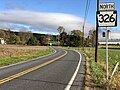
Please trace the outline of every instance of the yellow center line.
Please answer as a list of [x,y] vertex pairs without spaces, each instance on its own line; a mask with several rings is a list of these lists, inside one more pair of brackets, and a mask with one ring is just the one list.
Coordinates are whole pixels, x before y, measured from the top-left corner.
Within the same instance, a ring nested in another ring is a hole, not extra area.
[[41,64],[32,68],[26,70],[16,74],[10,76],[6,78],[0,80],[0,84],[2,84],[14,79],[26,74],[38,69],[51,63],[58,60],[59,59],[63,57],[67,54],[67,51],[63,50],[66,52],[64,54],[60,56],[49,61]]

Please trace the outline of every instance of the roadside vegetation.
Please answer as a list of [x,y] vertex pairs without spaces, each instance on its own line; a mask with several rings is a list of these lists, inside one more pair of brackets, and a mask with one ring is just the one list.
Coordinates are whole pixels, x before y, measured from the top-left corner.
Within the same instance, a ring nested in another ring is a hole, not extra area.
[[[96,87],[101,87],[103,89],[105,88],[106,82],[106,50],[105,46],[99,46],[98,53],[98,60],[97,64],[94,60],[94,50],[93,48],[91,52],[87,47],[85,54],[86,52],[86,54],[89,58],[90,67],[91,71],[91,76],[92,80]],[[120,46],[109,46],[109,60],[108,58],[109,62],[109,79],[111,75],[113,71],[113,68],[114,70],[116,64],[118,63],[116,62],[120,62]],[[109,87],[110,87],[110,90],[119,90],[120,86],[120,66],[118,66],[118,68],[113,77],[111,80]],[[92,54],[89,56],[87,55]]]
[[34,58],[45,55],[55,52],[54,51],[52,48],[45,46],[26,46],[12,45],[0,45],[0,58],[1,56],[0,61],[0,66],[3,66],[15,63],[22,61],[28,60]]
[[[90,65],[89,67],[90,71],[90,76],[92,77],[88,78],[91,80],[89,81],[93,80],[91,81],[93,82],[90,82],[90,86],[91,86],[97,89],[98,90],[98,89],[102,90],[105,89],[106,81],[106,50],[105,46],[99,46],[98,53],[98,62],[96,63],[94,59],[94,53],[95,49],[91,47],[86,47],[85,46],[84,51],[86,58]],[[109,46],[109,77],[111,76],[112,72],[115,67],[116,63],[119,62],[120,64],[120,46]],[[119,90],[120,88],[120,65],[119,65],[117,70],[114,75],[113,78],[112,77],[109,87],[110,85],[110,90]],[[77,50],[81,52],[82,52],[82,48],[74,47],[67,47],[67,49]]]

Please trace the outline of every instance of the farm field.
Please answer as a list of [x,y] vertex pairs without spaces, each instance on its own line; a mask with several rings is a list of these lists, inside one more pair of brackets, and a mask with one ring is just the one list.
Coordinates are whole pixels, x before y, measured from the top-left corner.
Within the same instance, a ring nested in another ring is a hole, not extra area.
[[41,56],[48,54],[53,52],[53,51],[50,47],[44,46],[27,46],[13,45],[0,45],[0,66],[8,65],[11,64],[16,63],[21,61],[30,59]]

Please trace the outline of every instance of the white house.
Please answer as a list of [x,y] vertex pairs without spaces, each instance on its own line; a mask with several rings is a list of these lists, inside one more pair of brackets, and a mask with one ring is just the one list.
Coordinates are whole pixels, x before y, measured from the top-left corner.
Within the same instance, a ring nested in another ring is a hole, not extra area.
[[2,38],[0,38],[0,44],[6,44],[4,39]]
[[[120,39],[110,39],[109,41],[108,39],[108,44],[113,45],[120,45]],[[99,40],[99,44],[104,44],[102,45],[106,44],[106,41],[105,40]]]

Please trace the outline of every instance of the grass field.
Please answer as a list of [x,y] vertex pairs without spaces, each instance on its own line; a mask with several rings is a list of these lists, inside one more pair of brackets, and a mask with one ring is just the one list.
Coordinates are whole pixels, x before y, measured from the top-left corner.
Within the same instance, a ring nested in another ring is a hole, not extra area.
[[25,46],[11,45],[0,45],[0,58],[1,56],[0,61],[0,66],[8,65],[11,64],[26,60],[34,58],[48,54],[53,53],[51,52],[55,52],[49,47],[43,46]]
[[[102,87],[103,86],[105,85],[106,81],[106,47],[104,46],[99,46],[98,51],[98,61],[96,64],[94,58],[94,53],[95,49],[93,48],[85,47],[84,49],[85,53],[89,59],[91,74],[92,81],[97,85]],[[120,62],[120,46],[109,46],[109,77],[110,77],[113,70],[117,62]],[[119,90],[120,88],[120,65],[119,65],[117,70],[114,75],[110,84],[110,89],[113,90]],[[66,48],[68,49],[72,49],[79,50],[81,53],[82,49],[77,47],[76,48],[74,47],[75,48],[71,47]]]

